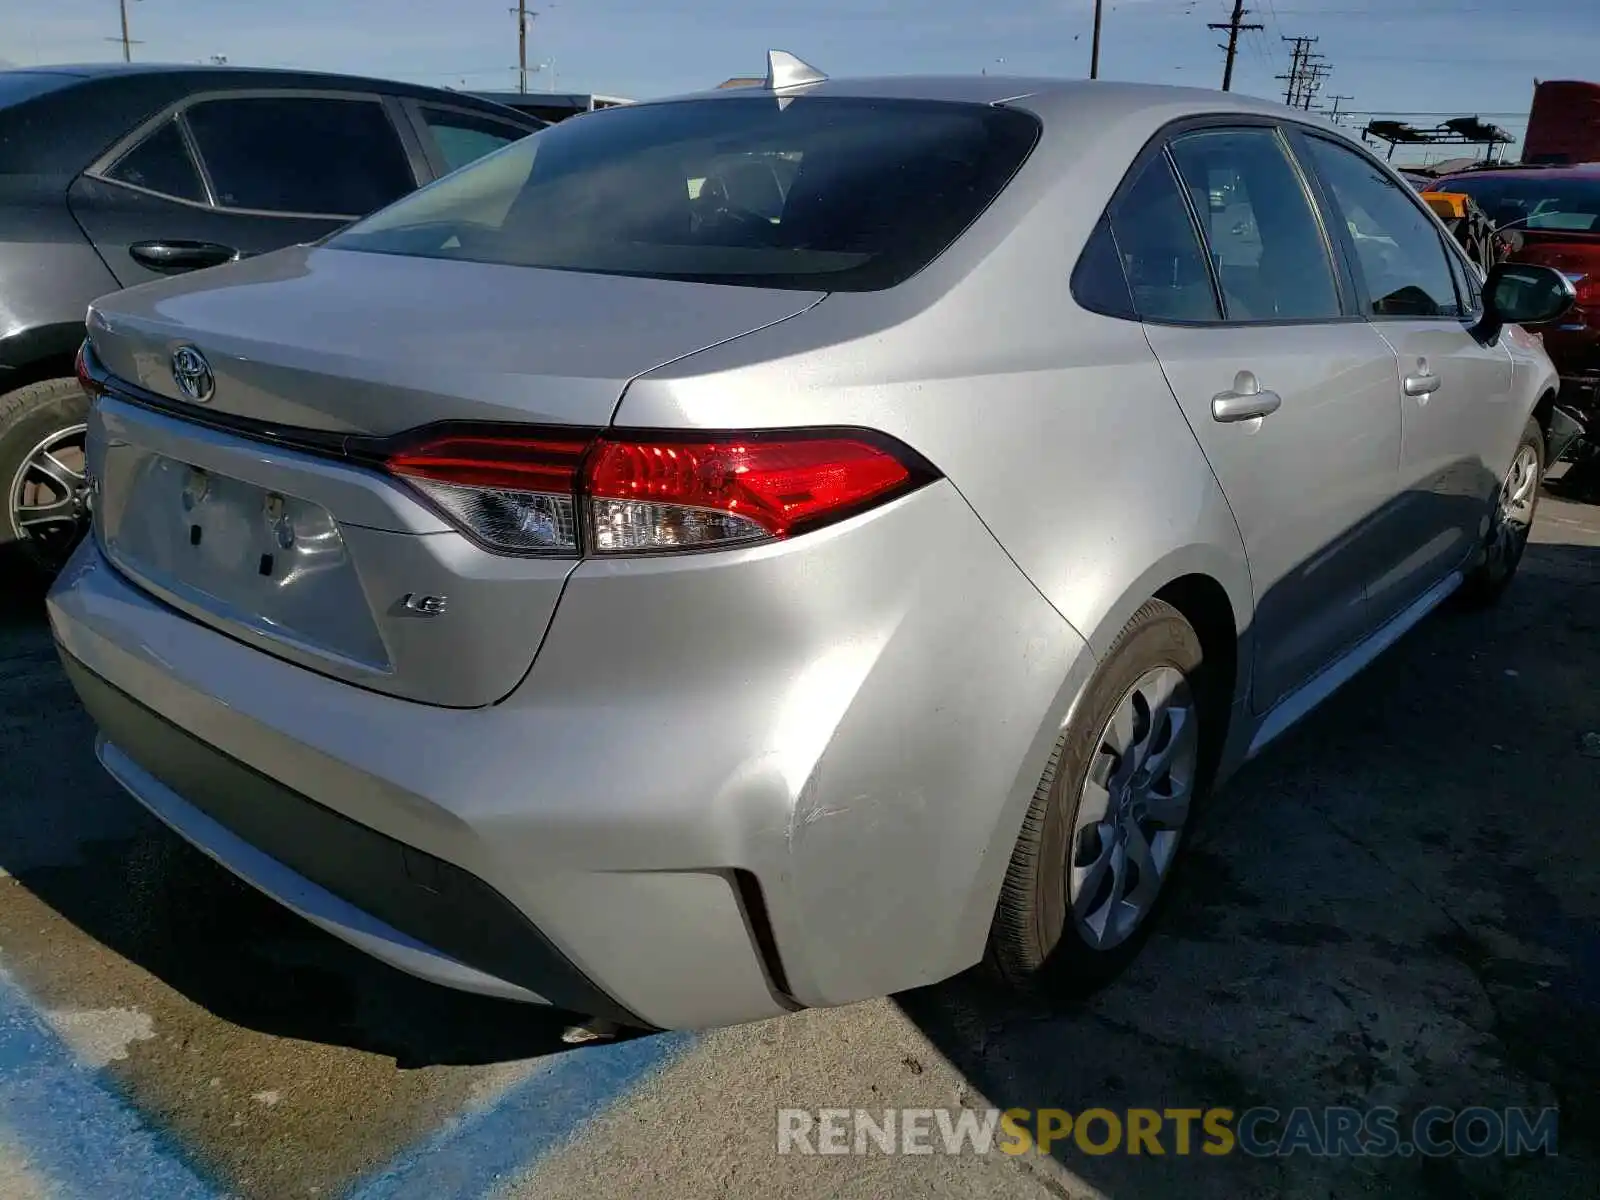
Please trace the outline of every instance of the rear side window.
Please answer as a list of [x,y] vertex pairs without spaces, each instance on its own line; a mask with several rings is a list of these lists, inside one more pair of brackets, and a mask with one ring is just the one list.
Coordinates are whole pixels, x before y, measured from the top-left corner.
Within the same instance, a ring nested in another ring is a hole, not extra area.
[[167,196],[198,203],[206,202],[203,186],[182,134],[174,119],[168,119],[118,159],[107,173],[107,178]]
[[766,96],[617,107],[555,125],[508,147],[339,235],[329,244],[346,249],[637,276],[808,290],[869,290],[893,286],[919,270],[949,246],[1000,192],[1033,148],[1040,126],[1030,114],[991,106],[920,101],[801,96],[782,103]]
[[283,96],[230,98],[201,101],[184,114],[213,183],[219,206],[279,213],[360,217],[414,189],[412,170],[397,133],[382,105],[373,100]]
[[1074,297],[1081,306],[1091,311],[1123,319],[1137,319],[1138,314],[1134,306],[1108,217],[1102,216],[1091,235],[1074,269],[1071,284]]
[[1112,229],[1136,310],[1141,320],[1197,322],[1221,319],[1210,274],[1189,212],[1165,154],[1152,156],[1116,204],[1112,214]]
[[1327,246],[1301,179],[1275,130],[1260,127],[1198,131],[1180,136],[1172,142],[1172,154],[1205,230],[1211,258],[1223,296],[1226,318],[1231,321],[1326,320],[1340,317],[1341,306]]
[[447,171],[454,171],[524,136],[531,131],[492,118],[428,106],[420,109]]

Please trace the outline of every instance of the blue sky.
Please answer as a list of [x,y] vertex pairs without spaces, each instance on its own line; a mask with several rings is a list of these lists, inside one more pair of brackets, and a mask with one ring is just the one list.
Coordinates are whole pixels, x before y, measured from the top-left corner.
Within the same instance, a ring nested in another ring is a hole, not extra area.
[[[529,88],[610,93],[642,98],[708,86],[734,74],[759,73],[768,45],[792,50],[832,74],[962,72],[1083,76],[1087,72],[1093,0],[552,0],[528,0],[540,13],[530,35],[530,61],[554,63],[533,76]],[[1332,71],[1323,93],[1354,96],[1342,106],[1358,110],[1526,114],[1534,78],[1600,78],[1600,3],[1590,0],[1246,0],[1264,31],[1246,35],[1236,72],[1235,89],[1259,95],[1282,95],[1274,76],[1288,69],[1284,35],[1316,35]],[[234,63],[338,70],[480,89],[515,86],[515,21],[505,0],[128,0],[136,59],[188,62],[223,53]],[[1219,86],[1222,55],[1205,23],[1226,17],[1232,0],[1105,0],[1102,77]],[[117,0],[5,0],[0,6],[0,59],[18,65],[117,58]],[[1509,116],[1497,120],[1518,132],[1521,123]]]

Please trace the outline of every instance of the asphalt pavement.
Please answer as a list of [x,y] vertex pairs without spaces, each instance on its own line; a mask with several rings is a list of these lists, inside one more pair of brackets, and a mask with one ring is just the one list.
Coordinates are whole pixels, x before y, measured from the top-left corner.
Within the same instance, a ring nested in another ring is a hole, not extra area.
[[[1245,771],[1211,805],[1157,936],[1127,975],[1075,1012],[1048,1018],[1008,1005],[970,978],[873,1003],[699,1035],[659,1035],[573,1049],[561,1043],[562,1015],[444,992],[373,963],[260,897],[175,838],[105,778],[92,757],[92,730],[56,663],[37,591],[0,562],[0,1200],[61,1196],[290,1197],[902,1196],[1345,1197],[1360,1195],[1571,1197],[1600,1194],[1600,653],[1600,508],[1546,498],[1521,575],[1503,604],[1489,613],[1440,612]],[[1560,1109],[1556,1154],[1403,1156],[1089,1153],[1068,1137],[1043,1154],[779,1154],[779,1109],[891,1109],[1323,1109]]]

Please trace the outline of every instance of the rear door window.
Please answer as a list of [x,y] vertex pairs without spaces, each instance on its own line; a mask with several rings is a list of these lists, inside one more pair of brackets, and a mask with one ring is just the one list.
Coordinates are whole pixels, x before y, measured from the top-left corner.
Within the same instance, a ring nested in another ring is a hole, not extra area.
[[1215,322],[1221,317],[1210,271],[1192,219],[1165,153],[1151,157],[1113,207],[1111,225],[1135,308],[1142,321]]
[[531,130],[486,116],[430,106],[421,106],[419,111],[432,137],[444,170],[454,171],[529,134]]
[[1353,255],[1355,268],[1366,289],[1368,315],[1376,317],[1455,318],[1462,312],[1439,228],[1413,191],[1355,151],[1316,135],[1305,138],[1313,165],[1331,196]]
[[416,181],[399,136],[383,105],[377,99],[297,96],[249,96],[200,101],[183,113],[212,181],[218,206],[274,213],[354,217],[368,213],[414,190]]
[[163,195],[203,204],[206,198],[201,180],[183,136],[175,120],[169,118],[119,158],[106,173],[106,178]]
[[893,286],[937,257],[978,217],[1020,167],[1038,138],[1038,119],[1021,111],[986,105],[904,100],[803,96],[779,102],[765,96],[616,107],[550,127],[501,151],[338,235],[330,244],[347,249],[583,271],[806,290],[868,290]]
[[1268,127],[1201,130],[1176,137],[1170,149],[1200,218],[1223,297],[1226,319],[1237,321],[1330,320],[1343,315],[1328,248],[1306,189],[1277,131]]

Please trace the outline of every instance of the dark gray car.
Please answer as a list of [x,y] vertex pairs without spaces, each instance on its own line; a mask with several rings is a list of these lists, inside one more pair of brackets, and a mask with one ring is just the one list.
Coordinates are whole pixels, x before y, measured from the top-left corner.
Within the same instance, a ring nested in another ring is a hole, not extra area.
[[84,313],[92,299],[121,288],[313,240],[545,124],[537,119],[473,97],[425,87],[325,74],[213,67],[95,65],[0,71],[0,490],[0,553],[16,549],[49,568],[63,559],[81,533],[85,497],[82,468],[87,402],[73,376],[74,356],[84,337]]

